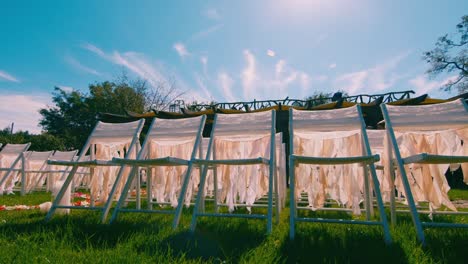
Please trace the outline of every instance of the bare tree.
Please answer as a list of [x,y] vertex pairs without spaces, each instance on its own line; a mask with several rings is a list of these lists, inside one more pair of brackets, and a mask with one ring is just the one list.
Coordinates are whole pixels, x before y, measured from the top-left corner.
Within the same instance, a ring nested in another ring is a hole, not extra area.
[[448,82],[443,88],[446,91],[450,91],[453,87],[457,87],[459,94],[468,91],[468,22],[468,15],[462,16],[462,21],[457,26],[457,37],[460,40],[453,40],[447,34],[439,38],[434,49],[424,53],[423,58],[430,66],[426,73],[428,73],[430,77],[434,77],[443,72],[451,73],[452,72],[458,72],[457,78]]
[[[148,110],[152,109],[157,110],[166,110],[169,106],[172,103],[186,93],[185,91],[181,91],[177,88],[176,81],[172,77],[168,82],[163,81],[159,81],[155,87],[149,88],[146,92],[146,103],[145,108]],[[144,82],[138,84],[146,84],[146,81],[139,80],[139,82]]]

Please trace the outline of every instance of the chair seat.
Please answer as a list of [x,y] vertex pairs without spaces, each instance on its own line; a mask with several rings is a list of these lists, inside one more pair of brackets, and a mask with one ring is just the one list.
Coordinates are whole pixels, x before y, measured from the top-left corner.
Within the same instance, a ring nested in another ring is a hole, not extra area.
[[468,156],[455,156],[437,155],[425,153],[421,153],[416,155],[410,156],[403,159],[404,164],[416,163],[423,164],[445,164],[460,163],[464,163],[468,162]]
[[297,163],[308,164],[322,164],[326,165],[339,164],[343,164],[364,163],[368,164],[372,163],[377,162],[380,160],[380,156],[376,154],[377,155],[366,156],[344,157],[332,157],[328,158],[324,157],[313,157],[305,156],[291,155],[291,158],[295,160]]
[[120,164],[117,164],[111,161],[105,160],[99,160],[79,161],[73,161],[55,160],[48,160],[48,164],[51,165],[71,166],[94,167],[92,166],[117,166]]
[[194,159],[193,163],[197,164],[220,165],[242,165],[263,164],[269,164],[269,159],[258,157],[259,158],[247,159],[239,159],[234,160],[232,159],[218,160],[214,160]]
[[184,159],[177,158],[168,156],[168,157],[152,159],[147,159],[141,160],[135,159],[131,159],[113,158],[112,161],[118,164],[119,164],[142,166],[184,166],[188,165],[189,161]]

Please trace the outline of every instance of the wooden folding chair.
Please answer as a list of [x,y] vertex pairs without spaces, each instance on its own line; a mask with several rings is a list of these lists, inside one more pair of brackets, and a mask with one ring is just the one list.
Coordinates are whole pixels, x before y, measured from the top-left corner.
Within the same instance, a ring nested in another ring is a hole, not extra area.
[[[152,213],[173,214],[174,216],[172,227],[175,229],[178,225],[187,191],[193,166],[193,161],[198,151],[206,118],[204,114],[203,116],[181,119],[162,119],[154,118],[147,134],[141,150],[136,159],[122,159],[114,158],[113,161],[118,164],[134,166],[128,178],[121,194],[110,221],[113,222],[117,217],[120,212],[135,212]],[[140,203],[140,190],[139,167],[144,167],[148,168],[146,189],[147,195],[147,209],[142,209]],[[135,177],[137,175],[136,192],[136,209],[122,208],[126,200]],[[176,210],[157,210],[153,209],[153,205],[172,205]]]
[[[424,187],[434,188],[438,190],[441,198],[446,200],[445,204],[450,207],[447,194],[449,188],[444,175],[440,171],[446,171],[449,164],[458,163],[462,164],[464,175],[468,175],[468,148],[466,142],[468,142],[468,106],[462,98],[458,100],[440,104],[411,106],[401,106],[381,105],[387,131],[388,149],[387,165],[392,167],[395,161],[399,172],[396,176],[396,182],[400,182],[402,187],[398,188],[400,192],[404,192],[416,231],[418,239],[421,243],[425,242],[423,227],[468,227],[468,224],[462,224],[431,222],[421,222],[416,206],[416,202],[427,200],[432,203]],[[442,150],[443,142],[432,142],[436,136],[444,140],[455,140],[450,146],[458,148],[458,152],[451,149]],[[392,215],[396,209],[392,207]],[[408,177],[411,176],[411,184]],[[403,156],[403,152],[408,156]]]
[[[89,137],[76,161],[67,161],[49,160],[49,165],[71,166],[72,168],[55,198],[50,210],[46,217],[46,222],[50,219],[58,208],[71,209],[96,210],[101,212],[101,222],[104,222],[110,209],[114,197],[121,188],[121,181],[127,177],[129,172],[125,165],[117,164],[111,161],[113,157],[118,156],[129,158],[136,155],[140,149],[139,140],[139,136],[144,124],[144,119],[126,123],[110,123],[98,122]],[[94,181],[94,187],[90,191],[91,202],[89,207],[68,205],[62,205],[63,202],[67,203],[70,201],[62,201],[63,196],[69,197],[71,190],[71,184],[79,167],[90,167],[91,180]],[[89,150],[90,157],[90,161],[82,161]],[[95,202],[96,198],[103,202],[103,206],[96,206]],[[106,194],[110,186],[112,189]]]
[[[267,219],[267,234],[272,232],[273,206],[275,204],[277,220],[281,206],[278,196],[276,173],[275,142],[275,132],[276,112],[272,110],[263,112],[240,114],[217,114],[214,119],[213,126],[205,158],[195,160],[195,162],[203,168],[191,224],[191,232],[195,231],[198,217],[229,217]],[[219,188],[223,190],[225,201],[220,197],[214,197],[214,213],[208,213],[203,210],[205,201],[204,195],[207,173],[211,166],[214,171],[214,194],[218,193]],[[219,206],[227,206],[231,211],[238,207],[267,207],[267,214],[219,213]],[[264,181],[267,187],[266,194],[267,198],[266,204],[257,204],[259,191],[261,186],[254,181]],[[229,177],[231,181],[219,180],[225,186],[218,186],[218,177]],[[251,175],[250,186],[246,186],[249,181],[246,175]],[[229,146],[233,149],[225,149],[222,145]]]
[[12,192],[15,182],[19,180],[18,173],[21,169],[20,168],[20,163],[23,152],[27,151],[31,143],[24,144],[6,144],[0,152],[0,195],[3,195],[3,192],[7,189],[11,189]]
[[[388,243],[392,242],[374,164],[379,159],[379,155],[372,155],[360,106],[356,106],[340,109],[316,111],[302,111],[291,108],[289,124],[290,148],[289,165],[290,187],[290,238],[294,239],[296,222],[342,223],[347,224],[378,225],[382,227],[384,232],[384,240]],[[317,210],[361,212],[360,201],[362,197],[364,201],[364,209],[366,213],[366,220],[357,220],[337,219],[302,217],[298,215],[298,209],[305,210]],[[369,176],[369,171],[371,175],[381,221],[371,221],[371,196]],[[350,208],[336,208],[324,207],[326,200],[330,197],[344,204]],[[297,206],[304,188],[303,184],[307,184],[309,206]],[[362,191],[359,182],[363,182]],[[337,194],[336,189],[342,192]]]

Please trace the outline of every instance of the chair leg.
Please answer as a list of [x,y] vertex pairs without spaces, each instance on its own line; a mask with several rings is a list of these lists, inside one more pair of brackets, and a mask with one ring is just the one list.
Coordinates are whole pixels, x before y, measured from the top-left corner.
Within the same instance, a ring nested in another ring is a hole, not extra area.
[[153,209],[152,196],[152,168],[148,167],[146,169],[147,173],[146,171],[147,185],[146,183],[147,196],[148,210],[152,210]]
[[370,195],[369,186],[369,180],[367,166],[366,164],[363,164],[364,180],[364,184],[365,194],[364,194],[366,213],[366,220],[369,221],[370,221],[371,217],[370,207],[371,207]]
[[[110,193],[109,194],[101,215],[101,223],[105,223],[105,221],[110,210],[113,200],[113,198],[123,176],[125,169],[126,165],[120,167],[119,173],[117,175]],[[132,168],[129,174],[134,174],[138,174],[137,172],[135,173],[135,169],[133,168]]]
[[193,234],[195,230],[197,222],[197,215],[199,211],[200,205],[201,200],[202,202],[202,196],[203,196],[206,179],[207,172],[208,168],[208,165],[204,165],[206,166],[203,166],[203,172],[201,176],[200,181],[199,188],[196,200],[193,211],[191,223],[190,228],[190,230]]
[[384,205],[381,194],[379,183],[375,169],[374,165],[372,163],[369,167],[372,179],[373,187],[375,191],[377,202],[380,217],[384,233],[384,239],[387,244],[393,243],[392,242],[391,236],[390,234],[389,227],[386,214],[384,207]]
[[275,215],[275,224],[279,224],[279,219],[281,207],[281,204],[279,192],[279,188],[278,184],[279,184],[277,171],[275,167],[274,172],[274,178],[275,196],[275,206],[276,210]]
[[110,222],[111,223],[117,218],[119,211],[120,207],[121,208],[127,197],[128,192],[132,183],[134,177],[136,173],[135,168],[136,167],[133,167],[131,172],[130,173],[126,183],[124,186],[123,190],[122,190],[118,201],[114,209],[113,213],[111,217]]
[[292,156],[291,158],[290,156],[289,164],[289,168],[290,196],[290,229],[289,236],[291,240],[293,240],[295,236],[295,226],[296,210],[295,205],[296,207],[295,196],[295,182],[294,167],[295,163]]
[[180,194],[178,200],[178,204],[176,209],[174,218],[172,226],[173,229],[176,229],[179,223],[186,194],[188,185],[190,180],[191,173],[192,171],[193,165],[192,161],[191,163],[190,161],[185,175]]
[[62,187],[56,197],[45,219],[46,222],[49,221],[52,216],[55,212],[57,208],[57,206],[60,202],[62,199],[76,172],[78,168],[78,166],[73,166],[73,167],[66,179]]

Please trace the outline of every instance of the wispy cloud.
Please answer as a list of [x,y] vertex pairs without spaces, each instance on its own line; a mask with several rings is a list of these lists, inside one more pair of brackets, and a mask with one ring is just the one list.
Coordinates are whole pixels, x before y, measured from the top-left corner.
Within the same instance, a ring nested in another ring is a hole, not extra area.
[[12,94],[6,95],[0,95],[0,99],[2,102],[0,105],[0,128],[9,127],[13,122],[15,131],[21,130],[33,133],[40,133],[41,129],[38,127],[38,123],[41,118],[41,116],[38,111],[42,108],[44,108],[51,103],[50,99],[50,95],[32,95]]
[[440,88],[447,84],[451,81],[454,81],[459,77],[455,75],[454,76],[450,76],[442,80],[436,81],[438,80],[429,81],[425,75],[421,74],[412,79],[411,79],[407,82],[414,87],[417,95],[425,94],[434,93],[440,92]]
[[333,69],[336,68],[337,64],[335,63],[333,63],[329,65],[329,69]]
[[241,77],[243,89],[243,95],[245,100],[251,100],[255,87],[255,82],[257,78],[256,65],[256,60],[253,54],[248,50],[244,50],[244,58],[246,62],[246,65],[241,74]]
[[245,65],[241,72],[240,76],[244,100],[275,98],[283,98],[297,92],[300,87],[299,94],[305,94],[310,90],[312,82],[318,81],[316,76],[312,76],[301,70],[296,69],[288,64],[285,59],[280,59],[272,66],[274,67],[261,65],[257,60],[254,54],[249,50],[244,50],[243,55],[245,61]]
[[210,27],[195,33],[190,37],[188,41],[195,41],[199,39],[203,38],[221,29],[224,25],[225,24],[217,24]]
[[195,72],[194,77],[196,82],[198,86],[201,90],[203,92],[205,101],[207,100],[211,100],[213,97],[208,88],[206,85],[206,81],[203,77],[196,73]]
[[7,81],[14,82],[20,83],[18,82],[20,82],[17,78],[5,71],[0,70],[0,80],[2,80],[2,79]]
[[221,19],[221,15],[220,14],[216,8],[208,8],[204,10],[203,9],[202,14],[203,16],[209,19],[215,20],[219,20]]
[[224,97],[228,102],[232,102],[236,101],[236,97],[234,96],[232,91],[233,87],[234,81],[229,75],[228,73],[224,72],[220,72],[218,75],[218,84],[221,88]]
[[183,59],[185,57],[190,55],[190,54],[184,44],[180,42],[178,42],[174,44],[173,47],[181,58]]
[[59,88],[68,93],[69,93],[73,92],[74,88],[69,86],[65,86],[59,85],[58,88]]
[[382,63],[370,68],[354,72],[342,74],[335,79],[334,84],[335,89],[339,90],[343,90],[351,94],[371,92],[381,91],[392,87],[396,81],[400,80],[403,76],[395,73],[394,71],[402,60],[406,58],[411,53],[405,52],[390,59]]
[[207,71],[208,57],[206,56],[202,56],[200,57],[200,61],[201,63],[203,68],[203,72],[205,76],[207,75]]
[[267,55],[271,57],[274,57],[276,54],[273,50],[269,49],[267,51]]
[[147,80],[150,86],[154,87],[158,87],[162,83],[170,83],[170,78],[166,76],[171,74],[166,72],[161,63],[152,64],[144,54],[136,52],[131,51],[122,53],[117,51],[111,53],[107,53],[102,50],[91,44],[88,44],[82,47],[94,53],[100,57],[114,64],[122,66],[126,68],[141,78]]
[[92,44],[88,43],[84,43],[80,46],[82,46],[82,48],[86,49],[102,57],[105,57],[105,53],[99,48]]
[[92,74],[97,76],[101,76],[102,74],[96,70],[86,66],[82,64],[76,59],[73,57],[69,55],[65,56],[65,61],[71,65],[72,66],[81,71]]

